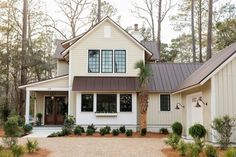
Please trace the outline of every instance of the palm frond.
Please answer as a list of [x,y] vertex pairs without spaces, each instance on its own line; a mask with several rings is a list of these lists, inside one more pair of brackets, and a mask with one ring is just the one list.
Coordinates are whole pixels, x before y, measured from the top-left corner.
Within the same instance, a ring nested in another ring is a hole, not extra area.
[[138,73],[139,79],[139,83],[141,88],[146,86],[148,82],[150,74],[150,70],[148,66],[146,66],[144,62],[141,60],[142,61],[138,61],[135,65],[135,69],[139,69],[139,75]]

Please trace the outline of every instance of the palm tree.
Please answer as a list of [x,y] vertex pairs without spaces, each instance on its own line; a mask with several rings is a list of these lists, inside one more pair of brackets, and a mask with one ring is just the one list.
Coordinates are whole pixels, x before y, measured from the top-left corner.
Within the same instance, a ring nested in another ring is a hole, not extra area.
[[139,69],[138,77],[139,83],[139,95],[138,95],[140,107],[140,126],[141,130],[147,127],[147,117],[148,99],[148,91],[147,87],[150,74],[150,70],[148,66],[146,66],[144,62],[141,60],[142,61],[138,61],[135,65],[135,69]]

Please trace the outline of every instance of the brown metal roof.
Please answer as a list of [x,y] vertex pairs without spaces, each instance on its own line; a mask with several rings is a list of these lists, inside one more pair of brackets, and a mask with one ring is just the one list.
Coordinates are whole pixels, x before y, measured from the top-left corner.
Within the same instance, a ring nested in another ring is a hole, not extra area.
[[157,50],[157,42],[151,41],[141,41],[141,44],[145,47],[150,51],[153,53],[152,59],[155,60],[160,60],[160,54]]
[[84,77],[75,76],[73,82],[73,83],[72,91],[137,91],[138,89],[138,82],[136,77],[88,77],[82,76]]
[[225,48],[219,52],[206,62],[197,70],[190,76],[178,86],[179,87],[175,90],[176,92],[182,90],[199,84],[207,77],[213,72],[229,58],[236,53],[236,43],[233,44]]
[[151,71],[151,75],[149,81],[149,85],[148,87],[150,92],[157,92],[170,93],[177,88],[179,84],[183,81],[189,76],[203,64],[197,63],[150,63],[149,66]]
[[66,49],[64,47],[63,49],[62,42],[66,41],[64,40],[62,40],[56,39],[55,43],[56,41],[56,48],[55,52],[53,56],[53,58],[58,59],[64,59],[62,54],[60,53]]

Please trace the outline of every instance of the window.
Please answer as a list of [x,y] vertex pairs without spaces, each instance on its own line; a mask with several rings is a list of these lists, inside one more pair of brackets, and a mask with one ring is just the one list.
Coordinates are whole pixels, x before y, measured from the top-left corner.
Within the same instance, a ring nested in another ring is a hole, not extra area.
[[160,111],[170,111],[170,95],[160,95]]
[[115,65],[115,73],[125,73],[126,71],[126,51],[124,50],[115,50],[114,59],[115,57],[114,61],[115,59],[114,67]]
[[120,94],[120,112],[132,112],[132,95],[130,94]]
[[93,94],[82,94],[82,98],[81,101],[82,99],[81,107],[81,111],[84,112],[93,112]]
[[102,72],[105,73],[112,73],[113,71],[113,51],[111,50],[102,50]]
[[100,69],[99,71],[100,67],[100,50],[89,50],[88,53],[88,72],[91,73],[99,73]]
[[117,111],[117,99],[116,94],[97,94],[97,112],[100,113],[116,113]]

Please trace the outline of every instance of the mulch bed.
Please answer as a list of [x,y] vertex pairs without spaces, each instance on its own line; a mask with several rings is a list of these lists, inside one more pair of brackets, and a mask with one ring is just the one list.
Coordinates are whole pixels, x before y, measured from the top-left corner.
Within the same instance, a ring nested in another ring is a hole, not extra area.
[[27,153],[23,156],[26,157],[47,157],[50,153],[50,151],[46,149],[39,149],[37,152],[33,153]]
[[[183,157],[185,156],[181,156],[179,152],[178,151],[171,148],[165,148],[161,150],[163,154],[164,154],[168,157]],[[224,155],[225,151],[219,149],[219,148],[217,149],[219,156],[217,157],[224,157]],[[205,157],[207,156],[203,153],[200,153],[200,156],[198,157]]]
[[102,136],[98,133],[94,133],[93,135],[89,136],[86,135],[86,133],[83,133],[83,134],[79,136],[80,135],[74,135],[74,134],[66,136],[61,136],[64,137],[99,137],[114,138],[120,137],[124,138],[164,138],[168,136],[163,134],[157,133],[147,132],[146,136],[141,136],[139,132],[133,132],[133,135],[128,137],[125,135],[127,134],[120,134],[117,136],[113,136],[112,133],[104,135],[105,136]]

